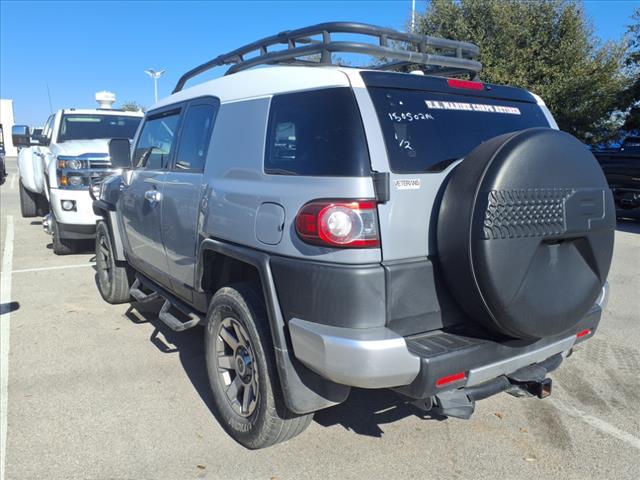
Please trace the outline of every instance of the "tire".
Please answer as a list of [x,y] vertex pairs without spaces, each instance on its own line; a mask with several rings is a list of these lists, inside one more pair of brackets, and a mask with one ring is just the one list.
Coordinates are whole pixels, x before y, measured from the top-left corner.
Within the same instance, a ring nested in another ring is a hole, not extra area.
[[601,168],[596,160],[580,141],[566,133],[547,128],[532,128],[489,139],[470,152],[452,172],[443,194],[437,225],[438,260],[448,286],[459,306],[473,319],[502,334],[527,340],[547,337],[570,331],[585,317],[598,297],[606,280],[612,259],[615,229],[615,211],[613,197]]
[[[208,310],[205,334],[205,346],[206,364],[218,419],[227,433],[239,443],[249,449],[260,449],[285,441],[301,433],[311,422],[314,414],[298,415],[288,410],[285,404],[278,377],[270,331],[268,327],[264,305],[255,288],[248,284],[242,283],[220,289],[213,297]],[[248,401],[244,401],[248,389]]]
[[108,226],[104,221],[100,221],[97,226],[96,231],[95,251],[96,255],[96,280],[100,294],[105,301],[111,304],[116,304],[127,303],[130,298],[130,278],[127,266],[118,265],[113,254],[113,245]]
[[74,253],[76,250],[76,241],[69,239],[60,238],[59,233],[58,223],[52,211],[51,216],[52,238],[53,250],[54,254],[59,255],[66,255]]
[[21,180],[19,183],[19,189],[21,212],[23,218],[29,218],[36,217],[38,212],[37,207],[37,197],[38,195],[26,189]]

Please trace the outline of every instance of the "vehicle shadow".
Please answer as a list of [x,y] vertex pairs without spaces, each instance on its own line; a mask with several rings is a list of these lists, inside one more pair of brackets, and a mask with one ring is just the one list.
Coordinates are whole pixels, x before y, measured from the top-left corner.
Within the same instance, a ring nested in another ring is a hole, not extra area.
[[420,409],[411,403],[409,399],[391,390],[372,390],[353,388],[347,401],[339,405],[317,412],[314,417],[315,422],[325,427],[340,425],[346,429],[360,435],[382,438],[384,431],[382,425],[392,423],[411,416],[421,419],[441,421],[447,417],[430,413]]
[[[94,240],[78,240],[76,242],[75,249],[73,254],[86,254],[95,252],[95,244]],[[53,248],[53,244],[49,242],[46,246],[47,249],[52,250]]]
[[628,233],[640,233],[640,221],[631,219],[627,220],[618,219],[617,225],[615,230]]
[[0,315],[16,311],[20,308],[20,303],[16,301],[13,301],[5,303],[0,303]]
[[142,324],[147,323],[155,327],[148,340],[161,352],[167,354],[177,354],[183,368],[196,391],[212,414],[217,417],[217,412],[213,409],[213,405],[205,363],[203,328],[197,327],[181,332],[174,332],[157,317],[163,301],[153,301],[146,303],[132,303],[124,315],[135,324]]
[[[407,398],[390,390],[370,390],[353,388],[347,402],[316,413],[314,419],[317,424],[326,427],[340,425],[355,434],[381,438],[384,432],[381,426],[411,416],[440,421],[446,418],[428,413],[411,404]],[[177,354],[185,373],[203,402],[222,426],[217,412],[214,408],[205,363],[203,329],[198,327],[182,332],[174,332],[157,317],[162,301],[154,301],[147,303],[132,303],[124,315],[135,324],[147,323],[155,327],[148,340],[161,352],[168,354]]]

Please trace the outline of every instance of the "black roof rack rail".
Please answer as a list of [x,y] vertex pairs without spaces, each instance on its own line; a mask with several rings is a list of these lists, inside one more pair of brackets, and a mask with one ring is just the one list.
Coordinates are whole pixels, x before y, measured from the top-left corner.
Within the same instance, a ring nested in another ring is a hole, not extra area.
[[[332,65],[332,53],[340,52],[364,54],[380,58],[382,62],[364,68],[383,70],[406,70],[409,66],[422,65],[431,67],[429,71],[450,75],[464,73],[476,76],[483,66],[475,59],[479,53],[479,47],[471,43],[403,32],[367,24],[348,22],[330,22],[283,32],[259,40],[217,57],[185,73],[178,82],[172,93],[180,92],[188,80],[218,66],[231,65],[224,75],[232,74],[259,65],[269,64],[304,65]],[[333,41],[331,34],[358,34],[377,38],[378,44],[352,41]],[[288,46],[279,50],[269,51],[269,47],[283,44]],[[300,58],[320,54],[318,61]],[[404,42],[409,49],[400,48],[396,42]],[[310,37],[321,34],[323,40],[317,40]],[[258,54],[245,60],[250,53]]]

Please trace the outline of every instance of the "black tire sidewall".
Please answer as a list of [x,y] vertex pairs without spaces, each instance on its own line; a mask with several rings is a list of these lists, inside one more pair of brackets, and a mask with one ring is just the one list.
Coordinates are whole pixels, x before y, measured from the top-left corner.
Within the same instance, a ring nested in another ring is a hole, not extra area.
[[[209,308],[205,330],[205,353],[207,370],[217,412],[222,425],[230,435],[246,447],[251,448],[265,433],[265,426],[268,410],[275,407],[274,402],[272,381],[273,373],[265,352],[265,341],[256,328],[254,322],[266,320],[259,313],[252,310],[251,305],[243,300],[242,295],[232,288],[227,287],[220,290],[213,298]],[[216,339],[219,326],[224,319],[231,317],[243,325],[249,336],[254,356],[254,361],[257,366],[259,396],[256,409],[251,416],[245,418],[234,412],[228,402],[217,372],[216,351]]]
[[[98,269],[100,268],[98,259],[100,254],[99,253],[100,240],[101,236],[105,237],[107,248],[109,251],[109,267],[113,269],[115,265],[113,258],[113,252],[109,233],[105,223],[101,221],[97,224],[95,246],[96,256],[96,265]],[[101,279],[99,270],[96,274],[97,276],[97,282],[99,291],[104,300],[108,302],[112,302],[114,284],[113,286],[113,280],[109,281],[108,285],[108,289],[105,289]]]

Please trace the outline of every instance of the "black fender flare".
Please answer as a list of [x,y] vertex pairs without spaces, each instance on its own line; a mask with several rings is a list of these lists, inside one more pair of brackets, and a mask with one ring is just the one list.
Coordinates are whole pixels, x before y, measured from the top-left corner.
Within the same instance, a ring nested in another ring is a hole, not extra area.
[[204,259],[206,252],[212,251],[251,265],[256,268],[260,277],[276,359],[277,368],[285,402],[288,408],[296,414],[306,414],[332,406],[342,402],[347,398],[350,392],[350,387],[332,382],[321,377],[304,366],[294,357],[290,340],[286,333],[286,327],[282,314],[270,266],[270,255],[264,252],[210,238],[205,240],[200,244],[196,269],[196,290],[202,292],[202,279],[204,272]]
[[93,200],[93,210],[96,215],[101,216],[106,223],[111,237],[112,244],[114,248],[114,257],[116,261],[122,262],[126,262],[123,243],[121,235],[120,225],[117,217],[117,213],[114,207],[108,203],[101,200]]

